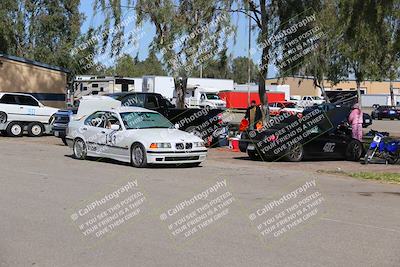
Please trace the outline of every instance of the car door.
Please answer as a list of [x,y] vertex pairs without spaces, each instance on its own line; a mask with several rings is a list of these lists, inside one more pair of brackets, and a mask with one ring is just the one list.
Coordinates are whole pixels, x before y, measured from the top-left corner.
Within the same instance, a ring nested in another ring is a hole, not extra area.
[[39,121],[44,123],[48,121],[48,116],[42,116],[40,113],[39,108],[40,110],[40,105],[38,101],[32,97],[27,95],[16,95],[19,106],[20,112],[21,110],[21,115],[24,116],[26,121]]
[[8,121],[17,121],[22,120],[23,116],[23,111],[20,107],[18,103],[18,101],[15,95],[11,94],[5,94],[0,100],[0,111],[4,111],[7,115],[8,117]]
[[342,159],[346,150],[347,144],[346,140],[341,136],[335,133],[324,133],[321,132],[317,133],[313,133],[310,137],[309,141],[306,146],[307,153],[310,157],[314,158],[329,159]]
[[106,135],[105,127],[106,121],[106,112],[98,111],[87,117],[82,128],[79,131],[83,136],[87,144],[89,153],[93,153],[99,155],[103,154],[105,149],[104,146],[106,143],[106,139],[105,141]]
[[[127,144],[129,143],[126,139],[127,136],[124,136],[124,130],[122,121],[117,113],[113,112],[106,112],[106,122],[104,130],[100,132],[104,135],[101,139],[102,143],[104,147],[103,154],[109,157],[116,158],[125,158],[129,157],[129,147]],[[119,126],[119,130],[111,129],[113,124]]]

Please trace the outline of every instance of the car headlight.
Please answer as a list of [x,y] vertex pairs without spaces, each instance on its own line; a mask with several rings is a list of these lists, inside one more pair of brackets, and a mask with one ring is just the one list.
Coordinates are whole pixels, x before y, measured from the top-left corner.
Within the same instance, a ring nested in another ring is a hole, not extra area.
[[194,142],[194,147],[205,147],[205,143],[203,141],[201,142]]
[[171,143],[151,143],[150,148],[171,148]]

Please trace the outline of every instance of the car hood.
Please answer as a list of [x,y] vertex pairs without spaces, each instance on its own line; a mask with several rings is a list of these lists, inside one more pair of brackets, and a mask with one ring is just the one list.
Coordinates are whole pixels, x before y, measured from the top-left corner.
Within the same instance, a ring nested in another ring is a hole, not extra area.
[[149,142],[170,142],[174,143],[185,142],[200,142],[204,140],[190,133],[176,129],[154,128],[149,129],[139,129],[127,130],[128,133],[140,136],[140,138]]

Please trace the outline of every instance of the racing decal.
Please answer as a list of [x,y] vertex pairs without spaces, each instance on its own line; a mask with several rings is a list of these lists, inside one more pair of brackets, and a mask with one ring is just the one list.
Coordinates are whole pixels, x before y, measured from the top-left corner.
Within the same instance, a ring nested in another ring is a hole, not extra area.
[[106,144],[111,145],[116,145],[117,141],[116,138],[117,140],[116,133],[114,132],[111,133],[106,135]]
[[323,148],[323,152],[331,153],[335,151],[334,150],[336,145],[335,143],[326,143]]

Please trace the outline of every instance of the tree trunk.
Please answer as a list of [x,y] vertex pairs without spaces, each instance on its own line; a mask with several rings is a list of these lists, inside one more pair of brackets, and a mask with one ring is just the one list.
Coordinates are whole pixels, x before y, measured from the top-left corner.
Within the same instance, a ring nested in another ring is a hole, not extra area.
[[[265,80],[267,77],[268,72],[269,56],[269,52],[270,46],[268,45],[262,49],[261,66],[259,73],[259,95],[262,106],[261,111],[262,109],[263,119],[267,123],[270,119],[269,104],[268,98],[266,94]],[[268,40],[268,16],[266,6],[266,0],[260,0],[261,22],[261,41]]]
[[315,79],[314,82],[315,86],[319,88],[321,90],[321,94],[324,99],[327,103],[330,103],[330,100],[326,93],[326,91],[324,85],[324,81],[319,81]]
[[186,77],[180,77],[174,79],[176,95],[176,104],[177,108],[185,108],[185,95],[187,87],[187,82],[188,78]]
[[390,92],[391,104],[392,106],[396,106],[395,99],[394,95],[393,82],[394,81],[390,80]]
[[358,80],[356,81],[357,91],[357,103],[360,104],[361,107],[361,96],[360,81]]

